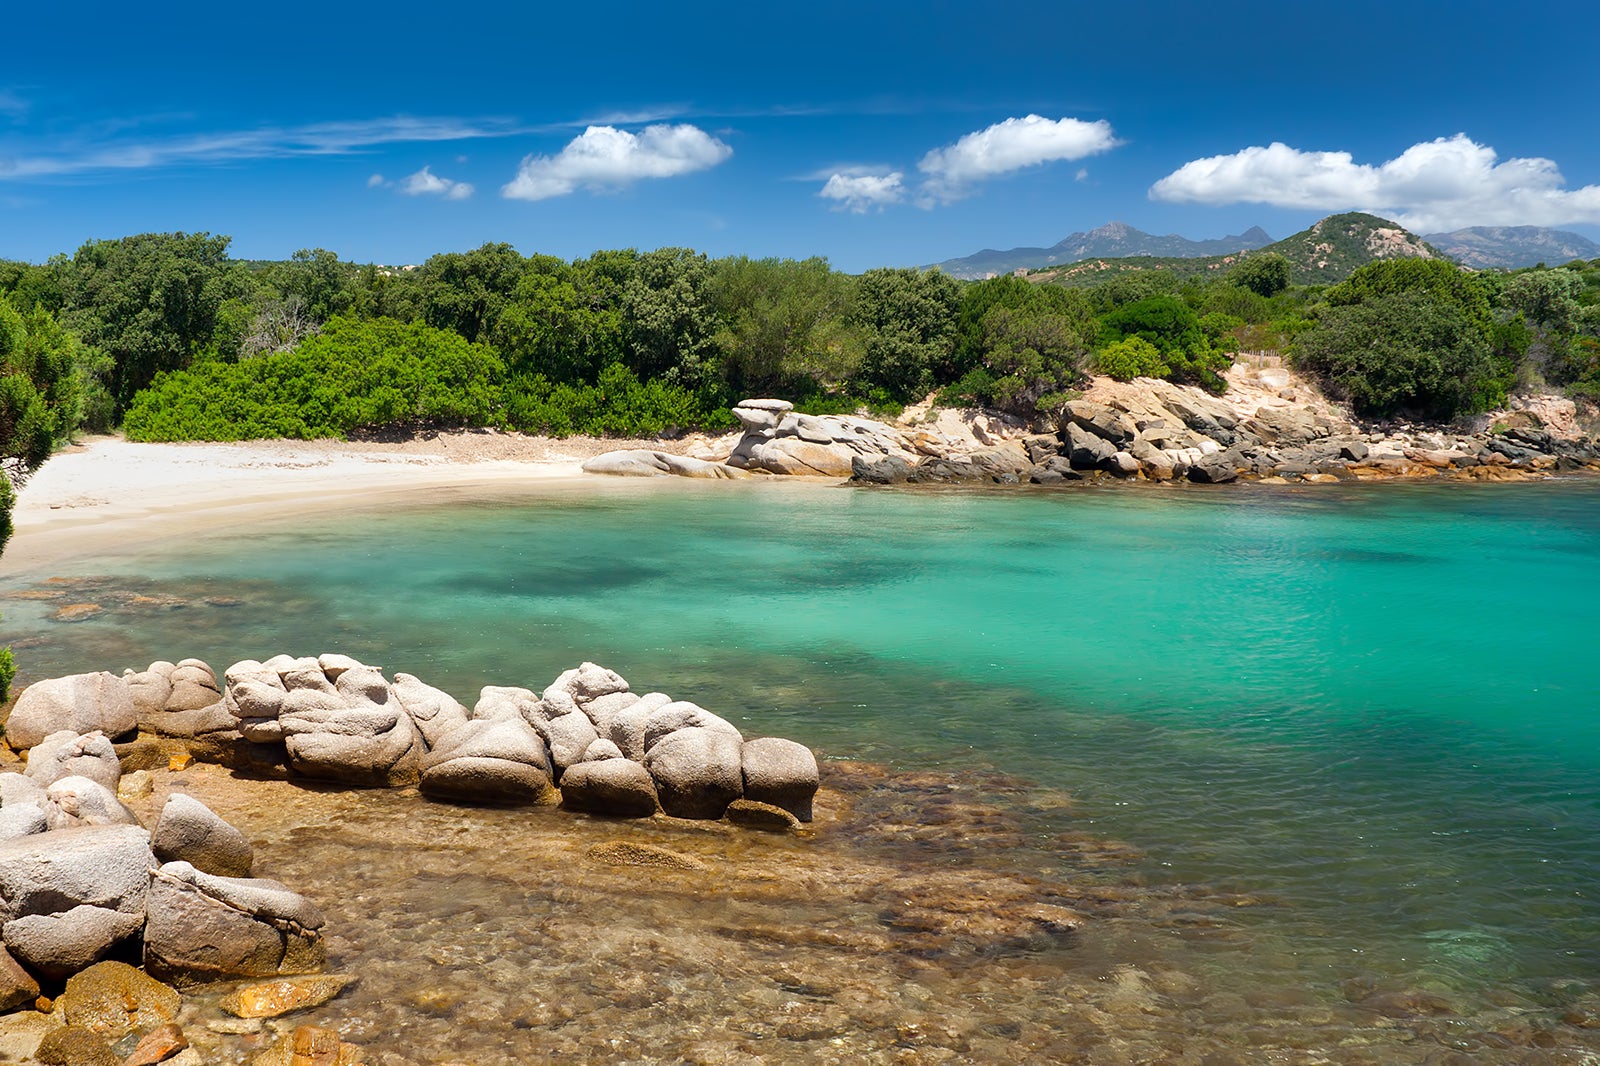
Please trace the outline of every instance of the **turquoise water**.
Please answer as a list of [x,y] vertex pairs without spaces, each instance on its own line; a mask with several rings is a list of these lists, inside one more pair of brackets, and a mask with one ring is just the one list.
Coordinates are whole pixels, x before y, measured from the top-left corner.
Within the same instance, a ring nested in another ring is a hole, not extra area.
[[[957,772],[998,769],[1073,795],[1071,814],[1037,813],[1041,836],[1070,824],[1135,844],[1147,855],[1136,876],[1151,883],[1205,882],[1265,901],[1239,913],[1256,951],[1311,988],[1358,981],[1476,993],[1495,986],[1537,996],[1562,983],[1600,981],[1600,683],[1594,644],[1600,615],[1600,482],[1512,485],[1367,485],[1287,489],[896,492],[786,485],[609,486],[601,496],[459,492],[377,511],[334,510],[5,579],[12,592],[54,575],[95,577],[70,597],[104,603],[104,615],[71,625],[49,621],[51,602],[9,600],[3,627],[33,677],[196,655],[220,667],[239,658],[338,650],[417,675],[468,700],[483,683],[542,685],[585,658],[616,668],[635,685],[698,701],[756,733],[794,736],[830,755]],[[131,592],[176,594],[182,606],[131,602]]]

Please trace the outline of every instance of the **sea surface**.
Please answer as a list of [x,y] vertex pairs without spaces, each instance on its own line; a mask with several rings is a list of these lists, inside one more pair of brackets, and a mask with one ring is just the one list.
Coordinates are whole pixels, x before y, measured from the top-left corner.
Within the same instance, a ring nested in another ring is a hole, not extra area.
[[[1259,1029],[1277,1012],[1368,1003],[1368,1015],[1319,1015],[1286,1061],[1368,1061],[1318,1044],[1412,1038],[1493,1061],[1573,1061],[1600,1015],[1600,480],[1522,484],[919,491],[681,482],[532,493],[465,489],[368,507],[329,507],[247,528],[231,527],[0,578],[4,622],[26,678],[196,656],[220,669],[237,659],[341,651],[446,688],[469,704],[482,684],[542,686],[585,659],[620,671],[634,686],[700,702],[753,734],[795,737],[828,759],[875,763],[894,773],[940,775],[981,795],[990,780],[1032,791],[1017,818],[1050,864],[1048,840],[1066,830],[1132,846],[1115,878],[1152,893],[1192,885],[1248,903],[1228,913],[1226,948],[1144,946],[1144,978],[1180,969],[1213,993],[1167,1004],[1204,1050],[1218,989],[1293,988],[1297,997],[1242,996]],[[1091,921],[1072,941],[1038,949],[1069,985],[1075,949],[1095,958],[1101,984],[1117,972]],[[77,623],[53,620],[67,600],[102,607]],[[957,1058],[984,1059],[991,1045],[969,1041]],[[1048,995],[1006,1009],[1048,1012]]]

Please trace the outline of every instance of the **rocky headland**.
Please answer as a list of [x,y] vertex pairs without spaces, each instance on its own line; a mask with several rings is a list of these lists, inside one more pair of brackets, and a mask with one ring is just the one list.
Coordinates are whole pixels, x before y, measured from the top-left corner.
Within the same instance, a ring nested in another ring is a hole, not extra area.
[[941,410],[926,404],[911,408],[893,424],[855,416],[816,416],[798,413],[785,400],[747,399],[733,409],[743,429],[720,453],[706,441],[692,457],[642,449],[602,454],[584,463],[586,473],[736,478],[767,474],[849,478],[864,484],[988,483],[1048,485],[1104,481],[1299,484],[1438,478],[1478,481],[1522,480],[1600,469],[1594,412],[1581,412],[1573,401],[1553,396],[1519,397],[1505,410],[1451,425],[1361,422],[1285,368],[1236,364],[1228,373],[1229,390],[1218,397],[1196,388],[1143,377],[1127,384],[1102,377],[1062,409],[1054,424],[1042,427],[986,412]]

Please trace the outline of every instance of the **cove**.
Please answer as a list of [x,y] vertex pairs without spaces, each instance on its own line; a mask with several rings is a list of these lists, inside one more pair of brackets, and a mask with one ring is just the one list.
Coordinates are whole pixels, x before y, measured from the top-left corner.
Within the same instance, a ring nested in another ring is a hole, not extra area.
[[777,484],[622,486],[597,493],[470,491],[203,532],[35,573],[8,573],[0,590],[13,596],[58,585],[105,610],[75,624],[53,621],[58,599],[8,598],[2,625],[28,678],[196,655],[221,668],[244,657],[341,651],[471,698],[481,684],[542,684],[585,658],[715,710],[751,734],[793,736],[828,756],[976,780],[995,771],[1071,797],[1070,806],[1033,802],[1026,823],[1041,837],[1068,825],[1137,846],[1143,884],[1205,883],[1260,901],[1236,915],[1252,947],[1211,959],[1214,980],[1246,971],[1336,1000],[1354,982],[1474,998],[1508,994],[1548,1007],[1555,990],[1600,982],[1600,688],[1591,662],[1600,606],[1600,483],[1577,480],[1516,485],[1375,485],[1076,491],[884,491]]

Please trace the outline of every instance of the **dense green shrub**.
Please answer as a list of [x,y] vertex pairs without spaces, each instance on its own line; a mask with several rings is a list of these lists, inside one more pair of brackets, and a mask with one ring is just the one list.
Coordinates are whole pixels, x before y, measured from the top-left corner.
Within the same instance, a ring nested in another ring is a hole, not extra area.
[[1160,351],[1146,339],[1136,335],[1108,345],[1097,352],[1093,359],[1094,368],[1100,373],[1120,381],[1129,381],[1138,376],[1153,377],[1163,377],[1168,371],[1168,366]]
[[736,425],[726,396],[711,390],[691,390],[656,379],[643,382],[625,366],[613,363],[601,371],[597,385],[552,382],[540,375],[517,377],[506,385],[503,395],[503,427],[523,432],[562,437],[575,434],[643,436],[690,428],[725,429]]
[[237,363],[205,362],[185,370],[163,374],[135,399],[123,422],[129,440],[156,441],[342,437],[357,429],[390,426],[483,426],[498,422],[498,386],[505,375],[503,362],[488,348],[468,342],[453,332],[385,319],[367,321],[334,318],[318,336],[308,339],[298,349]]
[[1504,399],[1504,388],[1485,331],[1459,304],[1427,291],[1402,291],[1373,296],[1361,302],[1327,308],[1315,326],[1296,337],[1290,353],[1294,366],[1319,378],[1334,396],[1348,400],[1360,415],[1415,414],[1439,419],[1486,409]]

